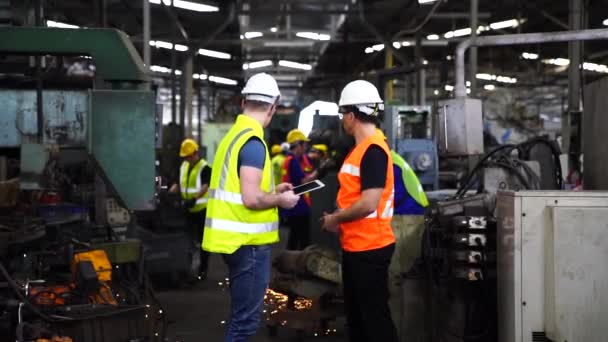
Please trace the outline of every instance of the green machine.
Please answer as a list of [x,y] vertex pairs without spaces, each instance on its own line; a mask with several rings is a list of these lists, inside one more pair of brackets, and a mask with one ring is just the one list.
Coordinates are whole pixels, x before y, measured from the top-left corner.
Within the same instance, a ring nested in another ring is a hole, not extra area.
[[[61,149],[73,150],[84,149],[96,166],[96,172],[121,205],[129,210],[152,210],[155,206],[155,156],[156,116],[155,93],[149,90],[149,79],[141,59],[128,37],[123,32],[112,29],[72,29],[17,27],[1,27],[0,32],[0,54],[7,55],[45,56],[90,56],[96,68],[92,87],[88,89],[71,90],[59,89],[0,89],[0,128],[0,148],[21,148],[21,189],[36,189],[39,185],[40,175],[48,157],[49,146],[56,146]],[[38,103],[41,98],[41,111]]]

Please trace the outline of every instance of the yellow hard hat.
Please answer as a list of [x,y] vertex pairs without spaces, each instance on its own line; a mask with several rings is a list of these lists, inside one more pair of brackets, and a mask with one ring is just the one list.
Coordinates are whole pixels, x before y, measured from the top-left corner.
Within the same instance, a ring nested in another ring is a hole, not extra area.
[[185,139],[182,143],[180,149],[180,157],[186,157],[191,155],[197,151],[198,151],[199,147],[197,143],[192,139]]
[[282,152],[281,146],[277,144],[273,144],[271,148],[271,153],[273,156],[278,154]]
[[324,144],[316,144],[312,146],[312,150],[314,150],[324,153],[322,154],[327,154],[328,150],[327,146]]
[[387,139],[384,133],[380,128],[376,128],[376,132],[381,135],[381,137],[385,140]]
[[303,142],[309,141],[306,137],[303,132],[297,129],[293,129],[288,133],[287,138],[287,143],[292,144],[298,141],[305,141]]

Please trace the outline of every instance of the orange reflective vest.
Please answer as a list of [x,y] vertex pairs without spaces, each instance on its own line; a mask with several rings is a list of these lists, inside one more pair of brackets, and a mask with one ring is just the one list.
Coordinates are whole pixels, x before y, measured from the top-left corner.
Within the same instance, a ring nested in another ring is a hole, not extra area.
[[381,248],[396,242],[390,224],[393,215],[394,201],[394,186],[393,163],[390,151],[383,137],[378,134],[374,134],[355,146],[346,158],[338,174],[340,186],[337,199],[338,207],[345,210],[361,198],[361,185],[360,172],[362,159],[368,148],[372,145],[378,145],[387,153],[388,160],[386,173],[387,177],[385,187],[376,210],[365,218],[340,224],[340,238],[342,247],[345,251],[356,252],[371,250]]
[[[291,162],[295,157],[293,154],[288,154],[284,161],[282,165],[281,178],[281,182],[293,183],[294,182],[291,178],[289,172],[289,166]],[[306,175],[307,175],[313,171],[313,167],[308,157],[305,154],[300,157],[299,163],[300,167]],[[303,195],[306,204],[310,207],[311,205],[310,192]]]

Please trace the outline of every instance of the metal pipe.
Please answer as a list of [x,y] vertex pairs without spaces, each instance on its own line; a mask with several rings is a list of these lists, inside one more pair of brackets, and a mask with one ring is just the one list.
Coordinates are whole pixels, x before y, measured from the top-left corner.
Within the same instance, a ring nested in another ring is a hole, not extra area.
[[142,46],[144,62],[146,70],[150,71],[151,59],[151,49],[149,43],[151,39],[150,20],[150,5],[149,0],[142,0],[143,10],[143,48]]
[[[35,56],[36,89],[36,100],[37,122],[37,130],[38,142],[41,143],[43,142],[44,131],[43,94],[42,67],[42,56]],[[35,26],[42,26],[43,10],[42,0],[37,0],[35,3]]]
[[[476,78],[478,63],[477,47],[473,46],[470,51],[469,64],[469,80],[471,83],[470,90],[471,88],[471,94],[474,98],[477,93],[477,83]],[[470,22],[471,30],[471,39],[475,40],[477,38],[478,18],[478,9],[479,5],[478,0],[471,0],[470,8],[471,14]]]
[[[570,61],[568,72],[569,94],[569,111],[580,111],[581,72],[580,66],[581,62],[581,42],[571,41],[569,45],[568,53]],[[569,14],[570,30],[581,30],[581,0],[570,0],[570,9]]]
[[608,29],[592,29],[590,30],[566,31],[545,33],[535,33],[478,37],[475,41],[471,39],[464,40],[458,45],[456,50],[455,73],[456,84],[455,89],[455,94],[458,98],[466,96],[465,76],[465,54],[467,49],[472,46],[493,46],[516,45],[556,42],[562,42],[580,40],[599,40],[608,39]]

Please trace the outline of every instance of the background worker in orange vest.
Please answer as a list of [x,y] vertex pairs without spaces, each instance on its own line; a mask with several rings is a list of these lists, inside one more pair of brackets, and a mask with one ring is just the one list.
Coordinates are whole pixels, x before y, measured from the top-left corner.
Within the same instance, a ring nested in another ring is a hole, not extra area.
[[398,342],[397,333],[389,310],[388,269],[395,246],[395,239],[390,225],[393,213],[394,185],[393,163],[390,151],[382,135],[376,131],[379,111],[383,110],[383,103],[375,86],[367,81],[358,80],[350,83],[343,89],[339,103],[342,123],[345,132],[355,138],[356,145],[347,156],[338,174],[340,186],[337,200],[338,210],[330,214],[325,213],[322,219],[322,229],[332,232],[339,232],[342,249],[342,270],[345,304],[350,342]]
[[[287,136],[287,141],[290,145],[290,149],[283,164],[281,183],[289,183],[295,186],[314,180],[318,177],[318,172],[314,170],[311,162],[307,156],[307,144],[308,140],[304,133],[297,129],[292,129]],[[309,194],[304,194],[294,208],[281,210],[281,217],[284,217],[289,228],[289,235],[287,245],[287,250],[302,250],[310,244],[310,225],[311,203]]]

